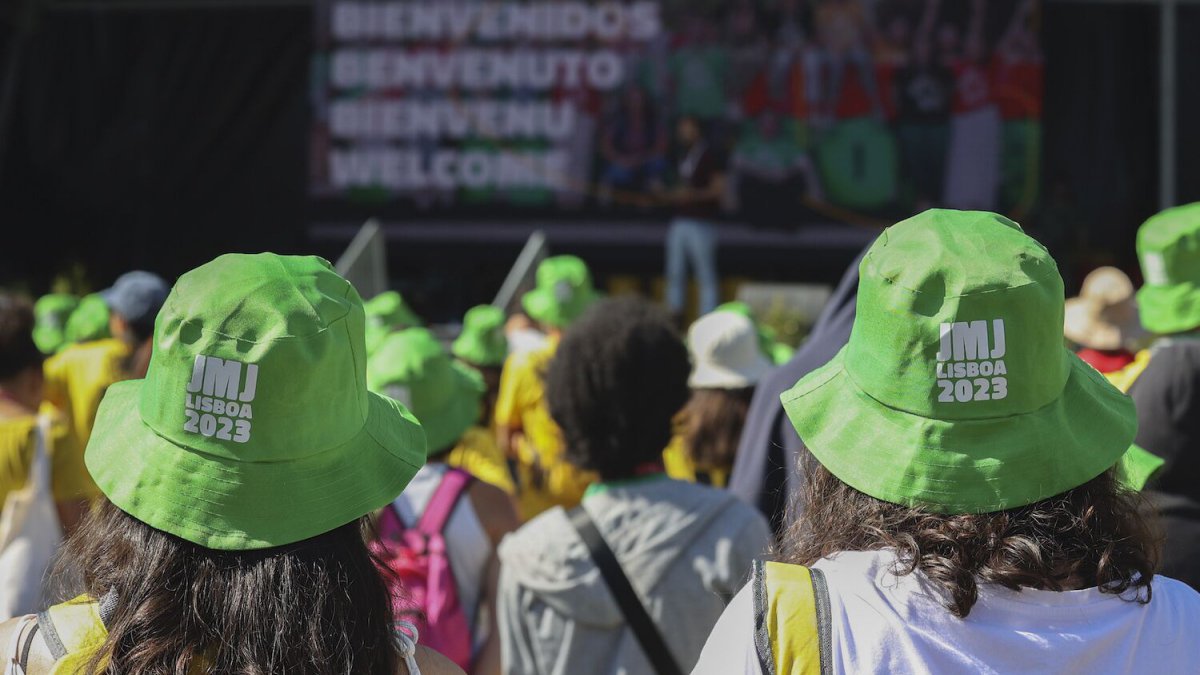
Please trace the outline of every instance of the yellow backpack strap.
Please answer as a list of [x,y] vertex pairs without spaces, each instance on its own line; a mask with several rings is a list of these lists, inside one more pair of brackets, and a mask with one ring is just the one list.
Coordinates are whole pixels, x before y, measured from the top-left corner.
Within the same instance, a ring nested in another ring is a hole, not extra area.
[[765,675],[827,675],[832,673],[832,638],[828,589],[821,571],[802,566],[781,563],[756,561],[754,565],[753,588],[754,600],[755,642],[761,669]]
[[52,607],[38,614],[38,625],[44,640],[55,661],[52,673],[77,673],[103,644],[108,635],[102,617],[99,603],[86,596],[80,596],[72,600]]

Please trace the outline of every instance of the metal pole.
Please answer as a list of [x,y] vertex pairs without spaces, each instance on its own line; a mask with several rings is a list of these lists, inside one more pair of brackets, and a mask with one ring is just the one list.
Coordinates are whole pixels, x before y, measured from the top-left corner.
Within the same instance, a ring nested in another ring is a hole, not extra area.
[[1176,43],[1177,39],[1177,0],[1162,0],[1160,7],[1160,60],[1159,173],[1159,207],[1165,209],[1176,204],[1176,120],[1177,116],[1176,99],[1177,79],[1176,75],[1177,55]]

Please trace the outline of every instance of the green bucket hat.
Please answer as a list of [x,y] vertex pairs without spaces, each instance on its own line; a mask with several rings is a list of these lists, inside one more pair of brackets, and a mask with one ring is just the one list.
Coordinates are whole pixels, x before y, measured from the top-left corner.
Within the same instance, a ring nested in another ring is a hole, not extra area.
[[597,298],[590,273],[585,263],[578,257],[567,255],[546,258],[537,269],[535,288],[524,295],[522,304],[527,314],[536,321],[557,328],[564,328],[584,312]]
[[1010,220],[992,213],[930,210],[887,229],[871,247],[860,266],[856,316],[849,342],[827,365],[806,376],[780,398],[801,439],[823,465],[845,483],[877,499],[941,513],[983,513],[1027,505],[1077,487],[1114,466],[1130,446],[1137,428],[1133,402],[1063,346],[1063,282],[1049,253]]
[[222,256],[180,277],[156,320],[153,353],[146,378],[111,385],[101,404],[84,460],[97,485],[116,506],[153,527],[210,549],[245,550],[287,545],[335,529],[393,501],[423,464],[426,450],[422,428],[401,403],[367,391],[365,376],[364,316],[358,292],[322,258],[267,254]]
[[109,326],[110,309],[101,294],[95,293],[88,295],[81,299],[66,324],[65,337],[67,343],[77,343],[103,339],[111,337]]
[[1148,219],[1138,231],[1136,245],[1145,285],[1136,293],[1142,324],[1149,331],[1161,334],[1184,332],[1200,327],[1200,202],[1166,209]]
[[411,327],[424,326],[423,322],[409,306],[398,291],[384,291],[363,304],[366,317],[366,341],[368,354],[374,353],[390,332]]
[[411,328],[389,335],[368,363],[368,385],[373,390],[405,403],[420,422],[425,432],[430,451],[435,452],[450,448],[479,419],[484,386],[481,376],[469,367],[454,361],[430,331],[423,328]]
[[53,354],[66,344],[66,327],[71,315],[79,304],[79,299],[72,295],[56,293],[45,295],[38,299],[34,306],[35,322],[33,330],[33,339],[38,349],[45,354]]
[[452,352],[454,356],[470,364],[481,367],[497,367],[503,364],[507,355],[507,340],[504,333],[505,314],[502,310],[490,305],[482,305],[471,308],[465,315],[462,331],[452,345]]

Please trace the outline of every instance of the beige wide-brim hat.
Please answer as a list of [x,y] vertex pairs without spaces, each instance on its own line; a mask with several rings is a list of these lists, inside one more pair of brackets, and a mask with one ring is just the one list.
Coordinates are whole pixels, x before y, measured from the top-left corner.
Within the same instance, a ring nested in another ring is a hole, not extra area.
[[1121,270],[1113,267],[1100,267],[1090,273],[1085,279],[1079,296],[1066,301],[1064,319],[1064,335],[1073,342],[1083,347],[1101,350],[1113,350],[1128,347],[1145,335],[1140,323],[1132,282]]

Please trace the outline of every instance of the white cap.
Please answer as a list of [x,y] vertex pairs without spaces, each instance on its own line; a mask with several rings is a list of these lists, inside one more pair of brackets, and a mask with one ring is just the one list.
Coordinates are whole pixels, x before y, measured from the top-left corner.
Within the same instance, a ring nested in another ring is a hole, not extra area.
[[730,311],[716,311],[702,317],[691,326],[688,333],[688,342],[693,361],[693,370],[688,384],[694,388],[737,389],[754,386],[773,366],[760,351],[757,331],[752,320],[741,314]]

